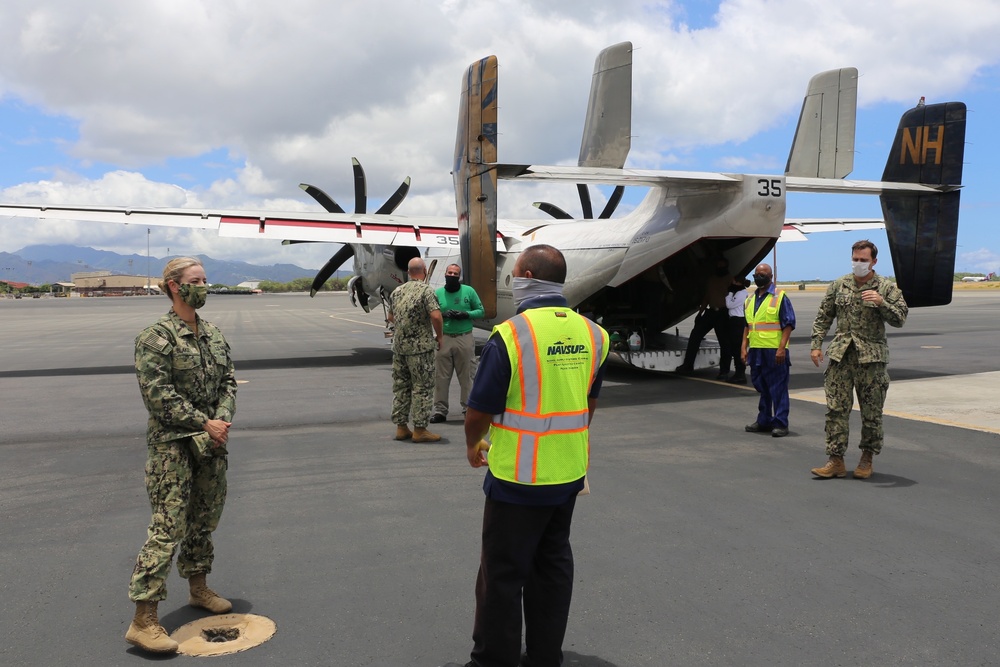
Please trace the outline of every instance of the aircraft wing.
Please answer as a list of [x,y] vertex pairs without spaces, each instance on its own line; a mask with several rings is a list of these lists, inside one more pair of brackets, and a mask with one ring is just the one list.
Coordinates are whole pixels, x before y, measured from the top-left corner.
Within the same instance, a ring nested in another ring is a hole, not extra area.
[[426,247],[453,246],[457,244],[457,223],[454,219],[441,217],[416,217],[380,214],[341,214],[321,212],[297,212],[181,209],[9,204],[0,206],[0,216],[118,223],[142,226],[164,226],[209,229],[217,229],[221,237],[250,238],[315,242],[356,243]]
[[843,231],[850,231],[864,229],[882,229],[886,226],[884,220],[880,219],[786,219],[778,240],[779,242],[798,241],[807,241],[806,235],[812,233]]

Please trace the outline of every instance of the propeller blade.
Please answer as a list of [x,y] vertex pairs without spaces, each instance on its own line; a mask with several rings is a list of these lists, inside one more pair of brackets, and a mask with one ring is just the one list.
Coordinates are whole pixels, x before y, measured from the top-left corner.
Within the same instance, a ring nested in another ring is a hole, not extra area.
[[621,185],[617,185],[614,189],[605,207],[600,215],[600,219],[605,219],[610,218],[620,202],[624,193],[625,187]]
[[397,189],[376,212],[378,214],[388,214],[393,212],[401,203],[407,194],[410,187],[410,177],[406,177],[405,179]]
[[327,212],[336,213],[346,213],[332,198],[319,188],[305,183],[300,183],[299,187],[316,200]]
[[340,267],[340,266],[354,255],[354,248],[350,245],[344,245],[321,269],[315,277],[311,286],[310,295],[312,298],[319,291],[325,283]]
[[367,190],[365,173],[360,163],[356,158],[352,158],[353,169],[354,173],[355,207],[355,214],[362,214],[366,213],[367,203]]
[[571,219],[571,215],[562,209],[552,204],[545,202],[534,202],[533,206],[557,219]]
[[589,192],[588,185],[578,182],[577,187],[580,197],[584,219],[593,219],[593,209]]

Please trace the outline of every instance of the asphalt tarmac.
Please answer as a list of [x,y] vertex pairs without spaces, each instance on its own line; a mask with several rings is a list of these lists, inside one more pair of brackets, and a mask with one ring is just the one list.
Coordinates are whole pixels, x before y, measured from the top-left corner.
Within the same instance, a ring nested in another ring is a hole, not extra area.
[[[577,667],[741,665],[994,665],[1000,652],[998,492],[1000,413],[996,390],[1000,369],[996,323],[1000,292],[958,291],[951,306],[913,310],[904,329],[890,330],[891,374],[885,448],[870,480],[815,480],[808,469],[823,462],[822,372],[808,360],[808,336],[821,293],[790,292],[800,324],[792,337],[791,435],[780,440],[742,430],[757,412],[753,389],[713,382],[710,369],[688,378],[610,367],[592,429],[591,495],[579,499],[574,522],[576,583],[566,642],[566,665]],[[211,658],[176,656],[170,662],[210,661],[219,665],[307,665],[425,667],[469,660],[483,498],[482,475],[465,462],[457,383],[453,383],[451,419],[435,429],[446,437],[438,444],[392,442],[390,356],[379,317],[352,308],[343,294],[318,295],[210,296],[202,315],[222,327],[234,349],[240,390],[230,445],[229,498],[216,541],[212,587],[233,600],[235,612],[265,615],[278,625],[274,638],[246,652]],[[152,659],[123,641],[134,608],[127,598],[128,579],[150,515],[143,485],[145,415],[132,369],[133,337],[169,307],[161,297],[0,300],[0,665],[140,665]],[[186,605],[186,586],[173,570],[160,615],[169,631],[204,615]],[[859,416],[854,413],[848,469],[856,465]]]

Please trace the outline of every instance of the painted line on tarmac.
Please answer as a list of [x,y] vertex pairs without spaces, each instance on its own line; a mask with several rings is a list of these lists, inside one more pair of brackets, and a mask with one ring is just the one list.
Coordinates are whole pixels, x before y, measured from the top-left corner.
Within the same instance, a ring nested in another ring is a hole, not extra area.
[[385,324],[377,324],[370,322],[364,321],[360,321],[335,314],[330,314],[329,318],[369,326],[376,327],[381,329],[385,329]]

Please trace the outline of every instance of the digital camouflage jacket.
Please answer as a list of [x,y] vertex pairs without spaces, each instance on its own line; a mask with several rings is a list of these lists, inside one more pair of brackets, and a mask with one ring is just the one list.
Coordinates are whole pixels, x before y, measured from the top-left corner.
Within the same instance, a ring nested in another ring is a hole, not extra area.
[[[856,284],[853,274],[847,274],[830,284],[822,301],[812,329],[811,349],[822,349],[823,340],[835,318],[837,322],[834,337],[827,350],[827,356],[834,361],[840,361],[851,343],[855,345],[860,363],[888,363],[889,353],[885,331],[885,324],[900,328],[905,322],[909,310],[901,291],[894,282],[876,274],[866,283],[860,286]],[[881,306],[865,306],[860,294],[867,290],[876,290],[885,301]]]
[[394,354],[407,355],[430,352],[436,350],[437,344],[429,313],[441,309],[434,289],[422,281],[410,281],[396,288],[390,295],[390,307],[394,320],[393,348]]
[[198,335],[185,325],[176,313],[171,310],[154,324],[141,332],[135,340],[135,356],[136,372],[143,401],[149,413],[146,439],[149,443],[169,441],[191,436],[204,431],[204,424],[209,418],[231,421],[234,414],[237,388],[229,346],[220,330],[202,318],[197,317]]

